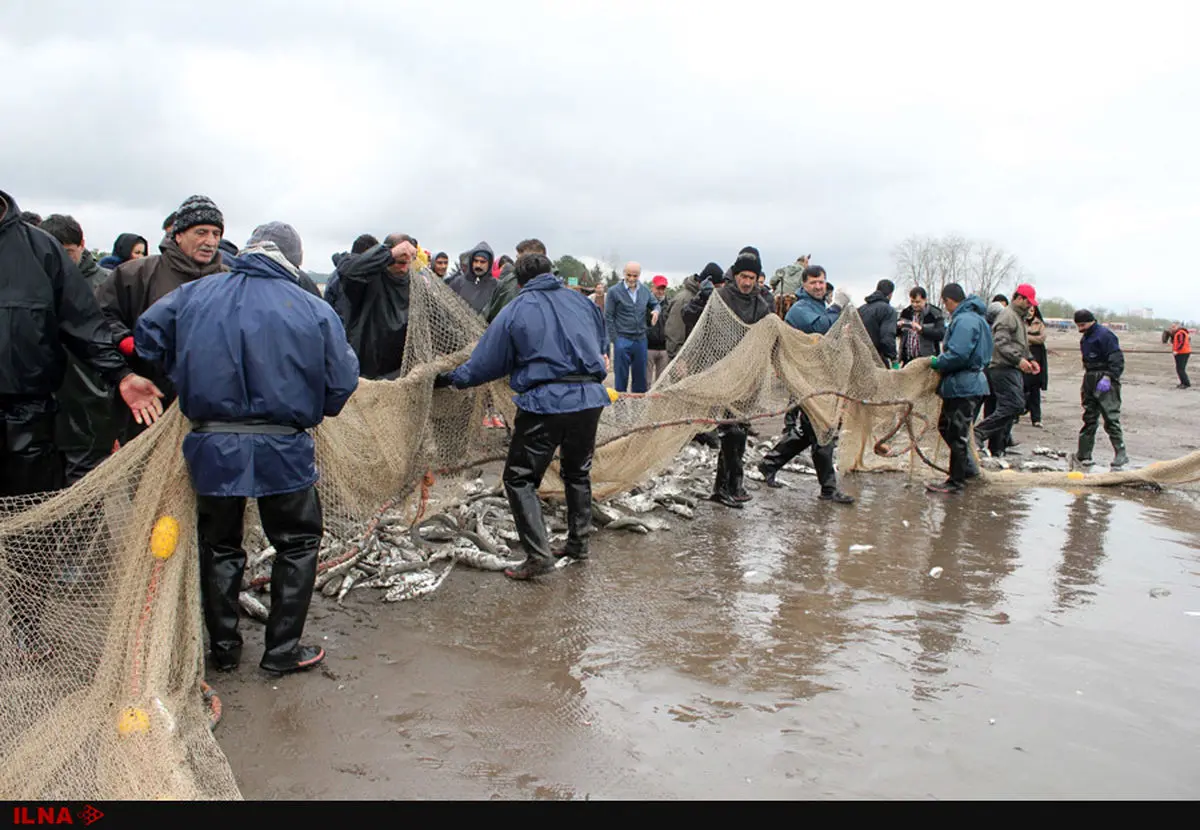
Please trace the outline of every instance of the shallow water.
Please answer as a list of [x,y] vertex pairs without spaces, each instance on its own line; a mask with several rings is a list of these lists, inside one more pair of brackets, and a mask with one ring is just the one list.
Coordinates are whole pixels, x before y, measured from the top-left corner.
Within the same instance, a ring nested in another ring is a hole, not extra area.
[[246,662],[235,675],[210,677],[226,707],[217,735],[247,798],[643,798],[666,799],[851,798],[1187,798],[1200,794],[1200,721],[1194,713],[1200,631],[1200,601],[1200,535],[1194,503],[1182,495],[980,488],[961,497],[930,497],[897,475],[858,475],[844,484],[860,501],[851,508],[816,501],[813,480],[800,477],[797,490],[761,491],[743,512],[702,504],[694,522],[670,516],[672,531],[645,536],[604,532],[594,540],[592,561],[527,585],[462,568],[428,599],[384,605],[374,592],[354,592],[341,610],[322,600],[314,607],[307,632],[329,651],[326,671],[274,680],[257,671],[262,628],[248,621]]

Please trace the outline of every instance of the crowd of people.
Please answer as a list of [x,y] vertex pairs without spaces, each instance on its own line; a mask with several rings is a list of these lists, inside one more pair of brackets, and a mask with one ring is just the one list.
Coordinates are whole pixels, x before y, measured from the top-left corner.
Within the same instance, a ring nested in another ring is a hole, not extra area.
[[[410,233],[364,234],[333,258],[335,269],[323,293],[303,270],[303,242],[294,227],[276,220],[258,226],[241,249],[224,236],[224,214],[208,197],[192,195],[165,219],[155,254],[144,236],[123,233],[100,263],[89,253],[82,228],[70,216],[24,214],[9,194],[0,192],[1,341],[7,359],[0,366],[0,496],[43,496],[77,481],[150,426],[174,400],[192,425],[182,449],[197,498],[202,603],[213,663],[223,671],[239,665],[238,595],[247,558],[241,544],[245,499],[256,498],[265,532],[276,551],[262,668],[279,674],[308,668],[324,660],[323,649],[301,643],[323,529],[311,428],[339,413],[362,379],[399,378],[409,323],[411,280],[442,280],[480,319],[485,331],[467,362],[434,380],[435,396],[509,377],[517,407],[502,481],[526,558],[505,575],[525,580],[551,571],[557,558],[587,559],[592,506],[590,472],[600,414],[620,392],[645,393],[679,353],[714,294],[747,326],[775,313],[794,329],[819,336],[828,332],[851,301],[807,255],[767,280],[757,248],[743,247],[727,269],[712,261],[686,279],[672,298],[661,274],[645,285],[640,264],[630,261],[616,285],[587,294],[564,285],[540,239],[525,239],[509,258],[482,241],[452,262],[445,251],[430,255]],[[941,375],[939,432],[950,448],[949,476],[930,490],[958,493],[979,473],[969,447],[971,431],[993,457],[1012,451],[1011,427],[1026,411],[1040,425],[1039,393],[1046,388],[1045,334],[1033,285],[1018,285],[1011,301],[994,297],[995,312],[955,283],[943,287],[938,308],[922,287],[913,288],[903,311],[893,308],[894,283],[882,279],[858,311],[885,368],[896,369],[923,358]],[[1114,467],[1127,462],[1119,418],[1123,357],[1116,336],[1085,310],[1076,313],[1084,367],[1082,427],[1074,460],[1089,464],[1100,419],[1115,449]],[[786,414],[783,434],[758,467],[768,487],[781,487],[776,474],[799,453],[810,449],[822,500],[847,506],[855,501],[838,488],[835,439],[822,445],[808,415],[797,405]],[[696,438],[719,450],[712,502],[737,510],[750,500],[742,465],[751,424],[729,415],[717,429]],[[551,549],[536,492],[554,453],[559,452],[568,510],[568,538],[560,550]],[[26,649],[41,654],[35,620],[18,625]],[[1183,332],[1176,345],[1181,375],[1190,348]],[[612,371],[616,393],[602,385]]]

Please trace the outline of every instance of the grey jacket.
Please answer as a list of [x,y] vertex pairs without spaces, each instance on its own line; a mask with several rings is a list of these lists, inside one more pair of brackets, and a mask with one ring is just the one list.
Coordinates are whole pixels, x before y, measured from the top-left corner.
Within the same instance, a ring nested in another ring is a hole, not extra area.
[[1006,367],[1016,368],[1022,360],[1032,358],[1027,340],[1026,323],[1011,305],[1000,312],[992,326],[993,338],[993,355],[989,368]]

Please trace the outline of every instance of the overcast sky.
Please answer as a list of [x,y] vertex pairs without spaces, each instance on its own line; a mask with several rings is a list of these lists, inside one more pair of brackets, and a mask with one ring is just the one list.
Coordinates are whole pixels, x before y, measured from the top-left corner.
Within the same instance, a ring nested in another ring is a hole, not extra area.
[[991,241],[1017,254],[1042,295],[1119,309],[1151,304],[1157,313],[1200,318],[1195,248],[1200,222],[1200,3],[906,3],[602,2],[361,2],[317,0],[166,3],[3,0],[0,7],[0,185],[26,210],[73,213],[93,247],[109,248],[118,232],[137,231],[157,246],[162,218],[193,192],[211,196],[225,213],[227,234],[240,246],[257,223],[275,219],[292,223],[305,239],[305,268],[322,274],[359,233],[409,232],[426,248],[457,253],[484,238],[503,253],[527,235],[543,238],[552,253],[641,261],[645,273],[683,277],[713,259],[727,266],[743,244],[759,246],[768,272],[807,252],[858,299],[892,269],[890,249],[907,235],[957,233]]

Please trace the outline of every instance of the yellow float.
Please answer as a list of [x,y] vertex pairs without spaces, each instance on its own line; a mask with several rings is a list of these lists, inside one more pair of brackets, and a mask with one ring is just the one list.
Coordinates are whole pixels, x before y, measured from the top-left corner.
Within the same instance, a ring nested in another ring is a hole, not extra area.
[[1083,472],[1079,471],[1072,471],[1067,473],[1067,478],[1070,480],[1082,480],[1085,476]]
[[172,516],[163,516],[158,519],[153,528],[150,543],[150,549],[153,556],[158,559],[163,560],[169,559],[176,550],[179,537],[179,524]]
[[611,388],[606,388],[610,401],[615,403],[619,397],[619,393],[615,389]]
[[144,710],[134,707],[128,707],[121,712],[117,725],[117,730],[120,735],[125,736],[144,733],[148,731],[150,723],[149,716]]

